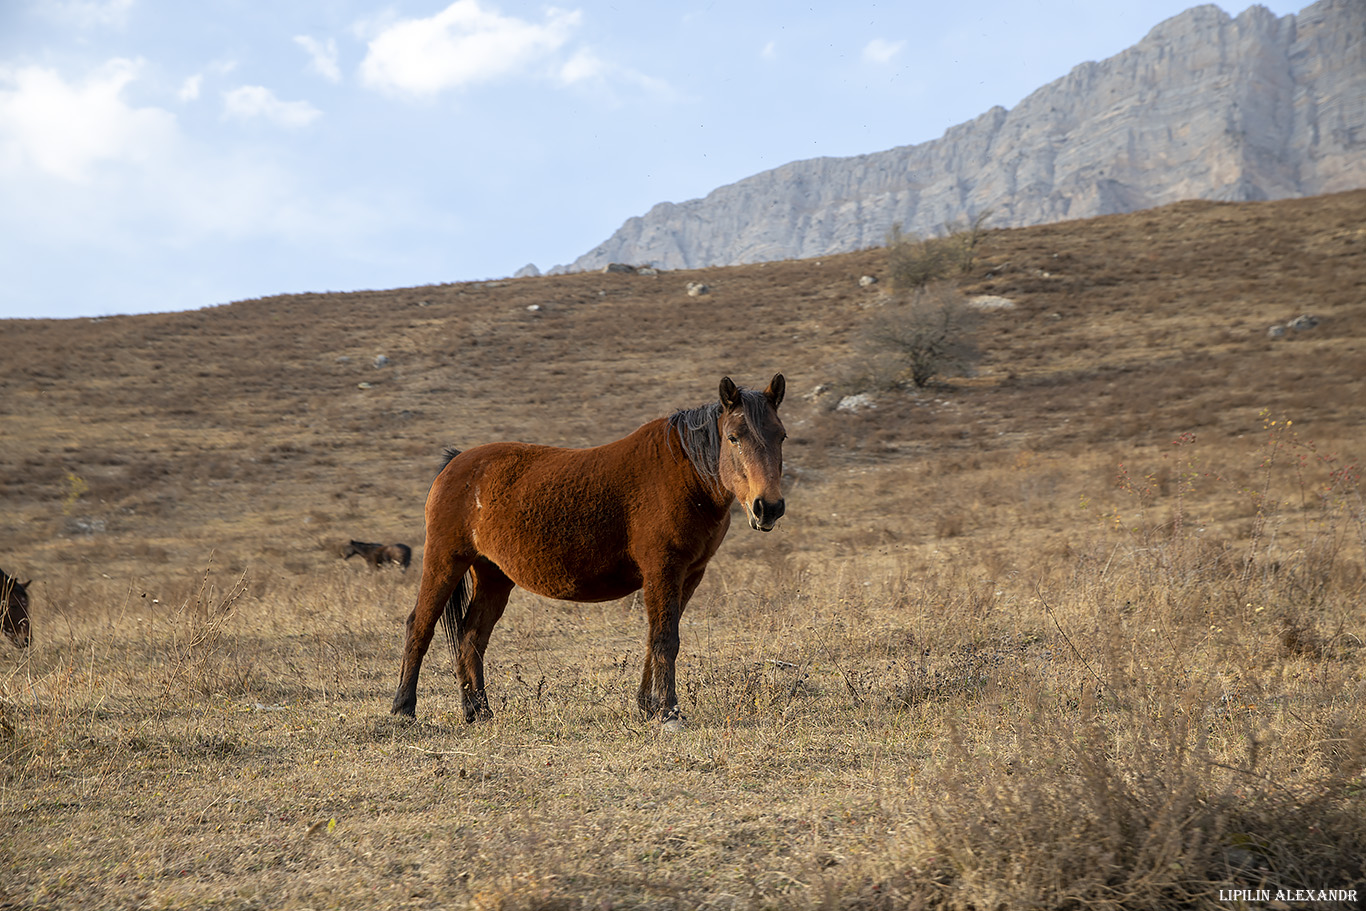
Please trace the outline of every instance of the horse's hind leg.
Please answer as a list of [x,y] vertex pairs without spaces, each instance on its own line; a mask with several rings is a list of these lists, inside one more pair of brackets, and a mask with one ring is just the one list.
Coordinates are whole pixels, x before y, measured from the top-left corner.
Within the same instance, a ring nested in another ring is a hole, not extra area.
[[466,722],[492,718],[485,690],[484,669],[484,657],[492,631],[503,613],[514,583],[492,563],[481,561],[474,564],[471,574],[473,586],[457,646],[457,675],[460,685]]
[[399,686],[390,712],[415,717],[417,681],[423,659],[429,647],[437,622],[441,617],[452,594],[468,569],[468,564],[450,556],[440,557],[433,554],[423,561],[423,574],[416,605],[407,620]]

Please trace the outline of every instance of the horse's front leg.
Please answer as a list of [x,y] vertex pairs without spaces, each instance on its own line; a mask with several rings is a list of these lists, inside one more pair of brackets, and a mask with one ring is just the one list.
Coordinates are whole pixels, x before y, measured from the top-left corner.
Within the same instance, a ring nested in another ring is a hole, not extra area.
[[649,633],[640,689],[638,693],[638,704],[647,719],[658,718],[666,723],[675,722],[679,717],[675,685],[675,667],[679,644],[679,623],[681,615],[681,606],[678,596],[674,594],[646,600],[649,623]]
[[637,702],[647,719],[659,718],[666,726],[677,729],[683,721],[676,694],[676,661],[680,643],[679,627],[683,610],[702,578],[703,570],[699,569],[682,580],[666,579],[644,585],[644,596],[649,622],[649,638]]

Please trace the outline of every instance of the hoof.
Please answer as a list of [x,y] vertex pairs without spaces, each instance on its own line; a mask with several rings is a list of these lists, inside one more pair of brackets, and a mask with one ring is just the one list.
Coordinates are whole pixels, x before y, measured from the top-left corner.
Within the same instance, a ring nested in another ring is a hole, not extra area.
[[662,730],[670,732],[679,732],[684,730],[686,726],[686,716],[675,706],[662,714],[660,718],[661,726]]
[[405,715],[414,719],[416,712],[417,697],[415,689],[410,691],[401,684],[394,697],[390,711],[393,715]]
[[466,723],[471,724],[478,722],[492,720],[493,714],[484,695],[478,696],[465,696],[462,700],[464,715]]

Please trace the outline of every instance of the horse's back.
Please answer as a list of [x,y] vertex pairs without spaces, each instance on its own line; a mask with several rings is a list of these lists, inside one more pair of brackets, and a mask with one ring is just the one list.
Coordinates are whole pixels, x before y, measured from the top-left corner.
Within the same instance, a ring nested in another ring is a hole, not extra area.
[[433,492],[440,486],[442,495],[463,499],[483,516],[495,516],[507,511],[522,515],[525,509],[579,514],[589,510],[605,521],[621,510],[639,486],[631,450],[632,436],[614,443],[597,447],[577,449],[516,442],[499,442],[479,445],[451,459],[438,477]]
[[487,558],[521,587],[548,597],[578,601],[611,600],[639,589],[642,580],[635,553],[646,514],[652,512],[657,526],[669,521],[668,483],[651,484],[649,463],[640,450],[647,444],[638,433],[598,448],[572,449],[513,442],[491,443],[469,449],[450,461],[434,483],[427,507],[428,539],[441,541],[468,559]]

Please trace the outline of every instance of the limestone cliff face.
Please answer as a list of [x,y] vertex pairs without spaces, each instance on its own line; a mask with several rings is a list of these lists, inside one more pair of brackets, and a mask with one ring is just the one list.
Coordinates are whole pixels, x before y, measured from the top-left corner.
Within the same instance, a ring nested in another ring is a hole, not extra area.
[[933,233],[944,225],[991,209],[990,226],[1016,226],[1131,211],[1191,198],[1244,201],[1319,194],[1366,186],[1366,0],[1324,0],[1280,19],[1259,5],[1234,18],[1212,5],[1195,7],[1158,25],[1139,44],[1105,61],[1083,63],[1066,76],[1034,92],[1010,111],[997,107],[930,142],[849,158],[824,158],[794,162],[717,189],[703,199],[659,204],[642,216],[631,218],[607,241],[560,271],[589,270],[614,262],[685,268],[817,256],[881,245],[894,222],[910,233]]

